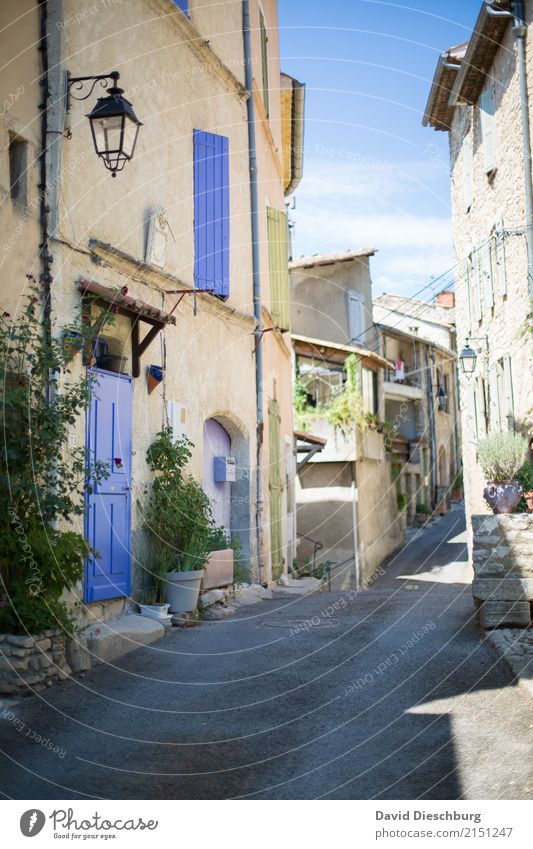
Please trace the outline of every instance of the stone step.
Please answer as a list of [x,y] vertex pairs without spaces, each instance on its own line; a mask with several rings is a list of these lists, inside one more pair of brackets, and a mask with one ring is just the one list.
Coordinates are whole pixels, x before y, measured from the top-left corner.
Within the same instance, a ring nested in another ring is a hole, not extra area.
[[90,626],[84,633],[87,641],[87,648],[91,656],[92,663],[101,662],[111,662],[140,647],[151,644],[162,637],[165,633],[165,627],[154,619],[135,614],[131,614]]
[[527,627],[531,624],[531,608],[529,602],[523,601],[488,600],[483,602],[479,609],[479,615],[480,623],[483,628],[495,628],[504,626]]
[[533,579],[529,578],[505,577],[475,577],[472,584],[472,591],[474,598],[486,600],[484,599],[514,601],[513,600],[533,601]]

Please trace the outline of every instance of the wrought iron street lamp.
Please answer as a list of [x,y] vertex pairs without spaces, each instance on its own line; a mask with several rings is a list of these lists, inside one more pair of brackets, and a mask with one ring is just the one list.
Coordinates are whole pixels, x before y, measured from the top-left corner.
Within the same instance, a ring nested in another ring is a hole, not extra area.
[[468,337],[465,341],[465,346],[459,355],[459,359],[463,373],[469,377],[475,370],[477,362],[477,354],[482,352],[483,348],[478,348],[477,353],[475,348],[470,345],[471,342],[482,342],[485,346],[485,351],[488,351],[488,337]]
[[[97,83],[107,90],[107,96],[99,98],[96,104],[87,116],[90,122],[94,145],[96,153],[103,161],[106,168],[115,176],[133,156],[141,123],[136,116],[131,103],[123,96],[123,90],[117,86],[120,75],[117,70],[106,75],[75,77],[67,76],[67,113],[70,108],[70,98],[77,100],[86,100],[92,93]],[[83,91],[85,82],[92,82],[88,93],[78,96],[73,92]],[[113,83],[111,87],[107,89],[109,81]]]

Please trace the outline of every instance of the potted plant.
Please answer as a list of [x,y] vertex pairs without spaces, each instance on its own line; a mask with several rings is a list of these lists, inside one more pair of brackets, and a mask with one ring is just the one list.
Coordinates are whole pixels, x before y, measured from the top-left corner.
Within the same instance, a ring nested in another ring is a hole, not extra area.
[[144,585],[141,589],[141,599],[138,603],[140,614],[148,618],[167,621],[171,618],[168,613],[169,609],[169,604],[165,602],[164,593],[163,576],[161,572],[161,565],[159,561],[156,561],[152,568],[143,567],[143,571]]
[[522,501],[524,503],[519,503],[519,508],[517,512],[526,512],[533,513],[533,462],[526,462],[519,471],[516,476],[516,478],[522,487],[523,492]]
[[458,501],[462,500],[463,494],[463,473],[459,472],[456,476],[452,485],[452,498],[454,501]]
[[214,527],[210,501],[200,485],[185,469],[191,456],[192,443],[185,437],[174,441],[171,428],[166,428],[157,434],[147,453],[147,461],[154,475],[154,480],[147,494],[147,504],[143,508],[146,530],[150,543],[151,561],[159,564],[157,570],[161,577],[165,601],[173,612],[183,613],[193,611],[196,607],[205,564],[211,547]]
[[165,599],[169,604],[169,608],[172,613],[185,613],[194,611],[197,606],[201,583],[208,554],[209,539],[208,535],[197,533],[189,538],[184,549],[180,553],[174,568],[162,574],[163,579]]
[[495,514],[513,513],[520,500],[522,488],[516,477],[524,462],[528,447],[528,440],[520,434],[512,432],[492,433],[479,442],[477,456],[487,483],[483,493],[485,499]]

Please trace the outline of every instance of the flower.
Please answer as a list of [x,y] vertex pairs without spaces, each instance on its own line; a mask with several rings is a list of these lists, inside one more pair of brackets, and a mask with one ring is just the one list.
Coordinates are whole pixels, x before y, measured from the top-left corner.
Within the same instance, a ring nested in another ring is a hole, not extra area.
[[114,464],[119,468],[120,468],[124,465],[123,464],[122,458],[118,457],[115,457],[113,460]]
[[125,284],[122,288],[122,293],[123,295],[127,295],[128,293],[128,288]]

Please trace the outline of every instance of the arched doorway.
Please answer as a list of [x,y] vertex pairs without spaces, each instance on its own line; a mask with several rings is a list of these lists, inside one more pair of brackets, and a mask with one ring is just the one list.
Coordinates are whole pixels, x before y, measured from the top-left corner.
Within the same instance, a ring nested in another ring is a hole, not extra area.
[[231,455],[231,438],[222,425],[216,420],[212,418],[206,420],[204,424],[204,447],[203,487],[212,504],[215,524],[223,527],[229,535],[231,528],[231,483],[215,481],[215,457],[227,457]]

